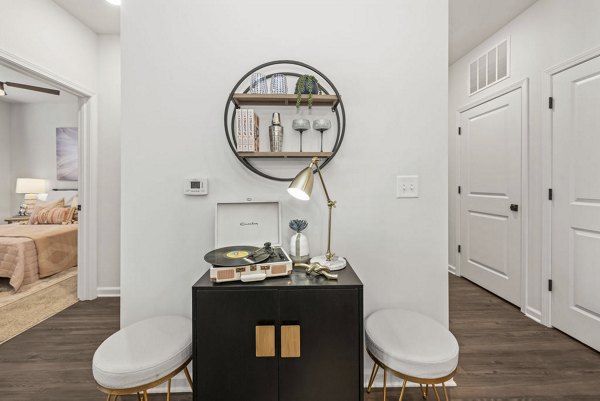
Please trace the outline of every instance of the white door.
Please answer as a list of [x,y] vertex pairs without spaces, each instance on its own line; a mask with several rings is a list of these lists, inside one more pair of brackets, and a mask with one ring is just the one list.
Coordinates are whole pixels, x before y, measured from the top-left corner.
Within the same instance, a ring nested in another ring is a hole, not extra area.
[[460,175],[461,191],[460,242],[461,246],[460,263],[460,274],[486,289],[516,305],[521,304],[521,183],[522,89],[518,88],[508,93],[461,113],[460,157],[461,161]]
[[600,351],[600,56],[552,76],[554,107],[552,119],[553,151],[552,183],[553,189],[552,214],[552,278],[553,282],[551,315],[552,325]]

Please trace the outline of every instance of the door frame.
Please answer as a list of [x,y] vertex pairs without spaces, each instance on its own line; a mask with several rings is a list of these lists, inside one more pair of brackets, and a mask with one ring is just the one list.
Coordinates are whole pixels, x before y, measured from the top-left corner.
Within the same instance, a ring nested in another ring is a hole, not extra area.
[[[548,107],[549,98],[553,96],[553,88],[552,84],[553,76],[578,65],[584,63],[600,56],[600,47],[596,47],[566,60],[543,71],[542,76],[542,103],[543,107],[542,118],[542,188],[546,191],[552,187],[552,180],[553,150],[552,146],[553,138],[553,116],[552,109]],[[548,199],[547,194],[544,194],[544,199],[542,207],[542,269],[541,273],[542,283],[542,319],[541,323],[548,327],[552,327],[551,315],[552,293],[544,283],[548,283],[552,278],[552,201]]]
[[79,300],[91,300],[97,297],[97,199],[98,188],[97,171],[97,94],[92,91],[57,74],[43,67],[4,50],[0,48],[0,64],[49,84],[79,97],[79,174],[80,178],[78,188],[79,203],[84,207],[79,216],[80,224],[78,237],[79,246],[78,253],[78,270],[77,295]]
[[[528,179],[529,173],[529,78],[526,78],[468,104],[458,109],[456,113],[456,133],[460,125],[460,117],[462,113],[516,90],[521,89],[521,111],[522,115],[521,122],[522,131],[521,142],[521,256],[521,304],[520,308],[523,313],[534,320],[540,321],[539,312],[533,310],[527,306],[528,292],[527,280],[528,278],[528,246],[529,242],[528,233],[529,209]],[[461,197],[463,196],[456,193],[457,199],[455,212],[456,220],[455,234],[457,239],[457,243],[461,244]],[[456,172],[456,181],[460,186],[461,182],[461,154],[460,137],[456,149]],[[461,262],[461,254],[455,248],[457,264],[455,274],[461,276],[460,270]]]

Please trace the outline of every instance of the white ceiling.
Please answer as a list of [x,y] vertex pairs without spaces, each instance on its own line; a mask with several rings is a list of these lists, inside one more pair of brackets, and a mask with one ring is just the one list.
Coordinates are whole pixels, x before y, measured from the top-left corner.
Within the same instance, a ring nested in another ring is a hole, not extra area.
[[120,31],[120,7],[111,4],[104,0],[55,0],[53,1],[98,34],[118,34]]
[[536,2],[538,0],[449,0],[449,64],[452,64],[493,34]]
[[[0,101],[11,103],[66,103],[77,102],[78,98],[71,94],[61,90],[59,96],[38,92],[11,87],[5,87],[8,96],[0,96]],[[12,82],[54,89],[56,88],[0,64],[0,82]]]

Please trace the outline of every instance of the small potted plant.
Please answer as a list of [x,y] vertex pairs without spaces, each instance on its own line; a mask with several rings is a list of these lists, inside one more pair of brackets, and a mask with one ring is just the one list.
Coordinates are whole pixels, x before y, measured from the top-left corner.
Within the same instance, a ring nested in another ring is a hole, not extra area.
[[312,108],[312,95],[319,94],[319,85],[317,79],[312,75],[301,75],[298,79],[296,83],[295,92],[297,95],[296,107],[299,108],[301,103],[302,95],[304,94],[308,94],[308,105],[309,109]]
[[291,238],[290,243],[290,255],[294,263],[305,263],[310,260],[309,251],[309,246],[307,237],[301,233],[308,225],[307,220],[294,219],[289,222],[289,226],[292,230],[296,232]]

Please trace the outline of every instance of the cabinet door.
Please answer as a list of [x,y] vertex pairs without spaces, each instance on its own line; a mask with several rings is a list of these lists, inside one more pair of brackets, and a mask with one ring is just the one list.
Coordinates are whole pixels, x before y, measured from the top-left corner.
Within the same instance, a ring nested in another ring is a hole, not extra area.
[[276,290],[212,290],[208,291],[196,291],[194,299],[195,313],[194,326],[195,343],[194,356],[194,401],[222,401],[245,400],[277,401],[278,397],[277,378],[278,373],[277,344],[278,299]]
[[[354,289],[312,290],[280,290],[281,346],[280,353],[291,356],[279,358],[279,401],[286,401],[359,401],[362,390],[362,374],[360,366],[362,355],[362,344],[360,344],[360,321],[358,291]],[[297,336],[301,342],[296,344]]]

